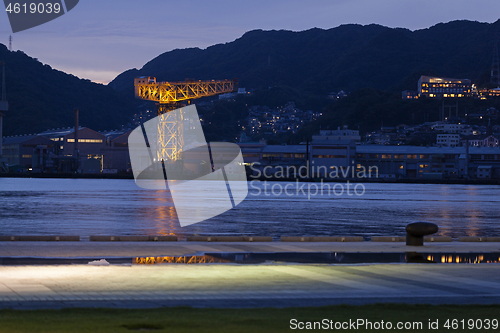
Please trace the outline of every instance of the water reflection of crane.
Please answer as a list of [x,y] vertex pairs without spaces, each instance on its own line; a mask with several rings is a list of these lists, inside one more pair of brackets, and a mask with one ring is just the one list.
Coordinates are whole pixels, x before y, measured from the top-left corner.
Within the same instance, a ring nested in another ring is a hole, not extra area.
[[178,159],[183,147],[183,137],[182,133],[183,129],[183,119],[179,119],[181,113],[168,113],[180,107],[184,101],[190,103],[191,100],[226,93],[233,92],[237,86],[237,80],[219,80],[203,81],[187,80],[180,82],[156,82],[156,78],[152,77],[141,77],[134,80],[135,92],[136,97],[142,99],[156,102],[158,116],[161,117],[158,127],[158,142],[157,157],[158,161],[174,161]]

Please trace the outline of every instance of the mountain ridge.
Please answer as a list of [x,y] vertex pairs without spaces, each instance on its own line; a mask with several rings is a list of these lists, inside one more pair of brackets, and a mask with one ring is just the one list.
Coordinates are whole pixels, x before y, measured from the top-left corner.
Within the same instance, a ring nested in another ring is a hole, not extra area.
[[[431,72],[453,77],[480,76],[470,63],[479,63],[483,51],[490,47],[493,34],[500,31],[500,20],[490,23],[462,20],[457,20],[414,31],[403,28],[390,28],[375,24],[366,25],[348,24],[329,29],[314,28],[298,32],[286,30],[251,30],[231,42],[216,44],[203,49],[198,48],[178,49],[162,53],[146,63],[141,69],[126,70],[108,84],[118,91],[130,96],[133,90],[133,78],[139,76],[153,76],[162,81],[175,81],[187,78],[204,79],[229,79],[237,77],[242,87],[254,88],[287,85],[310,94],[323,95],[331,91],[346,90],[350,91],[367,87],[385,90],[398,87],[409,76],[418,72],[422,75]],[[416,89],[416,81],[413,87],[404,87]]]
[[96,130],[114,129],[128,123],[136,110],[136,102],[125,97],[108,86],[92,82],[86,79],[81,79],[73,75],[54,69],[50,66],[42,63],[21,51],[9,51],[4,44],[0,44],[0,61],[6,61],[6,91],[9,104],[9,111],[5,112],[3,134],[6,136],[33,133],[38,133],[51,128],[60,128],[74,125],[74,108],[80,108],[80,124]]
[[[289,100],[295,101],[300,108],[321,111],[330,102],[325,98],[329,92],[342,90],[353,91],[364,88],[370,88],[387,91],[396,94],[405,89],[415,89],[419,75],[428,75],[467,78],[480,82],[488,82],[494,34],[500,34],[500,19],[493,23],[457,20],[414,31],[402,28],[390,28],[374,24],[368,25],[348,24],[329,29],[314,28],[303,31],[273,30],[267,31],[258,29],[249,31],[231,42],[215,44],[204,49],[196,48],[178,49],[162,53],[149,61],[140,69],[130,69],[120,74],[106,86],[56,70],[21,51],[10,52],[5,45],[0,44],[0,60],[7,62],[7,97],[11,108],[4,117],[4,135],[35,133],[52,128],[73,126],[73,108],[80,108],[80,123],[96,130],[113,129],[129,123],[140,102],[134,99],[133,79],[138,76],[154,76],[161,81],[176,81],[188,78],[201,79],[239,79],[240,87],[254,88],[263,92],[246,101],[252,105]],[[272,91],[282,92],[278,99],[269,95]],[[269,90],[270,86],[278,89]]]

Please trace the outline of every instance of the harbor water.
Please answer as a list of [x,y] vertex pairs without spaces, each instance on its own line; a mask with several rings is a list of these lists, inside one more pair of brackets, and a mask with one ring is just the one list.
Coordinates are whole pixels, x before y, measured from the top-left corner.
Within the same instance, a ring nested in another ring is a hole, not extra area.
[[340,192],[341,184],[333,191],[321,191],[311,183],[275,183],[249,182],[249,193],[245,201],[235,208],[208,220],[185,227],[179,226],[173,201],[168,191],[148,190],[140,188],[132,180],[0,178],[0,235],[176,235],[182,238],[191,235],[230,235],[311,236],[356,235],[358,236],[403,235],[406,224],[416,221],[427,221],[437,223],[440,228],[439,235],[457,238],[461,236],[500,236],[500,186],[478,185],[399,184],[374,183],[363,184],[355,190]]

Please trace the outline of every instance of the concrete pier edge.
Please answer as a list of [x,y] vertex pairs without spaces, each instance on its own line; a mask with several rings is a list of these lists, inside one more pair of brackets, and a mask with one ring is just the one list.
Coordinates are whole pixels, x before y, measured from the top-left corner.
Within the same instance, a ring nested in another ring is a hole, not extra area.
[[[372,236],[370,240],[366,240],[361,236],[281,236],[279,240],[273,240],[273,236],[188,236],[182,239],[174,235],[162,236],[164,235],[153,235],[149,236],[143,235],[119,235],[115,236],[107,235],[75,236],[61,235],[14,235],[10,236],[0,236],[0,242],[18,241],[25,242],[33,241],[38,242],[77,242],[81,241],[102,242],[170,242],[174,241],[201,242],[385,242],[405,242],[406,236]],[[500,237],[480,236],[465,236],[454,239],[449,236],[426,236],[423,241],[428,242],[500,242]]]

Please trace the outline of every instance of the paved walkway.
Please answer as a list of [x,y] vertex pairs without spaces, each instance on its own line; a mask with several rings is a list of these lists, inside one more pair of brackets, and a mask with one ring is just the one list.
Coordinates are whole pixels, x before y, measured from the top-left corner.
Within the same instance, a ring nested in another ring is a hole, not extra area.
[[[162,265],[119,265],[101,266],[79,265],[0,266],[0,308],[29,309],[35,308],[88,307],[155,307],[162,306],[255,307],[315,306],[331,304],[361,304],[381,302],[476,304],[500,303],[500,264],[381,264],[359,265],[291,265],[269,264],[252,265],[218,264],[189,265],[185,264],[166,264]],[[202,252],[402,252],[413,251],[441,253],[464,252],[500,252],[500,243],[431,243],[423,247],[408,247],[401,243],[379,243],[373,242],[351,243],[290,243],[286,242],[244,243],[171,242],[0,242],[0,257],[83,257],[90,258],[187,255]]]
[[443,253],[462,252],[500,252],[500,242],[468,243],[455,242],[437,243],[427,243],[422,247],[407,246],[403,243],[365,242],[269,242],[190,242],[184,241],[170,242],[34,242],[6,241],[0,243],[0,257],[126,257],[149,256],[167,256],[188,255],[203,252],[316,252],[366,252],[401,253],[414,251],[419,252]]
[[268,307],[305,306],[333,304],[361,304],[381,302],[476,304],[498,303],[500,298],[500,264],[463,265],[443,264],[389,264],[367,265],[233,265],[169,265],[92,266],[86,265],[46,266],[0,266],[0,307],[18,309],[75,307],[149,307],[186,305],[198,307]]

